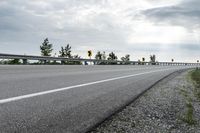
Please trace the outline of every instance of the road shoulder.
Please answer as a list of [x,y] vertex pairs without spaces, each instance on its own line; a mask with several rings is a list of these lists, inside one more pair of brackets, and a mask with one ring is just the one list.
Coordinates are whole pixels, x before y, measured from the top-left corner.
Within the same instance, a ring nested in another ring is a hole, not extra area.
[[189,71],[178,74],[179,73],[174,73],[157,84],[136,100],[120,112],[114,115],[96,128],[91,133],[107,133],[114,132],[112,133],[123,132],[129,133],[136,132],[172,132],[177,133],[188,132],[200,132],[200,103],[198,99],[194,96],[194,92],[195,88],[193,84],[190,80],[188,75]]

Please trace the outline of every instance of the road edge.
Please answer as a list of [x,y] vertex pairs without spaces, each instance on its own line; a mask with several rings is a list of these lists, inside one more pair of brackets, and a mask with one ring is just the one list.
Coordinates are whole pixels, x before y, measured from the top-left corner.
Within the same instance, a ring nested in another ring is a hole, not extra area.
[[188,70],[192,69],[194,68],[185,68],[187,69],[183,69],[175,71],[165,76],[154,83],[139,94],[138,95],[133,97],[134,98],[129,101],[125,103],[120,108],[115,111],[110,112],[110,115],[107,117],[101,120],[93,126],[90,127],[84,131],[82,132],[89,133],[99,126],[100,125],[111,118],[113,116],[119,113],[120,112],[135,101],[136,100],[143,95],[149,90],[155,86],[162,81],[171,76],[174,75],[173,78]]

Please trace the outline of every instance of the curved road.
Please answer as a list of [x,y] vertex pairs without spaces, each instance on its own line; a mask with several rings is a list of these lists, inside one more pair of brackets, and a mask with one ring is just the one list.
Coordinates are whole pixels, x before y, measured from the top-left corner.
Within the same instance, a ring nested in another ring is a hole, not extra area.
[[111,66],[0,66],[0,132],[5,133],[72,133],[85,132],[89,129],[103,120],[111,114],[129,102],[160,79],[175,71],[187,68],[186,66],[129,66],[131,65],[123,66],[113,65]]

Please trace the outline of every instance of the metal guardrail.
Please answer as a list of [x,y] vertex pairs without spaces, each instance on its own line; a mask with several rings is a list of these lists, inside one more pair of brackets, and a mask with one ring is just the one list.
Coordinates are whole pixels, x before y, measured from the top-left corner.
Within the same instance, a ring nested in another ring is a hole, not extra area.
[[6,54],[1,54],[0,52],[0,59],[19,59],[23,60],[23,64],[27,64],[27,60],[32,60],[49,61],[70,61],[87,62],[93,62],[94,64],[105,63],[109,63],[107,64],[111,63],[122,64],[139,65],[164,65],[162,66],[167,65],[187,65],[192,66],[196,65],[200,66],[200,63],[192,63],[176,62],[149,62],[133,61],[127,61],[127,62],[115,60],[114,61],[112,60],[101,60],[91,59],[75,58],[56,57],[42,56],[25,55]]

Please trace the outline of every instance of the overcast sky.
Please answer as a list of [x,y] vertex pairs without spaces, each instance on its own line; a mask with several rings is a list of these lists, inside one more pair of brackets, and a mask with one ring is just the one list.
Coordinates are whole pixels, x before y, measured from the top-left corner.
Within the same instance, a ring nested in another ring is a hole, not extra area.
[[0,0],[0,53],[27,54],[38,55],[40,54],[39,47],[45,38],[48,37],[50,42],[54,44],[54,53],[58,53],[61,46],[65,46],[69,43],[72,47],[73,54],[78,54],[85,58],[87,54],[87,50],[91,50],[95,52],[99,50],[108,53],[112,51],[116,53],[120,57],[126,54],[130,54],[132,60],[137,60],[143,57],[149,59],[149,54],[157,54],[157,61],[169,61],[173,58],[177,61],[182,61],[193,62],[200,58],[200,0]]

